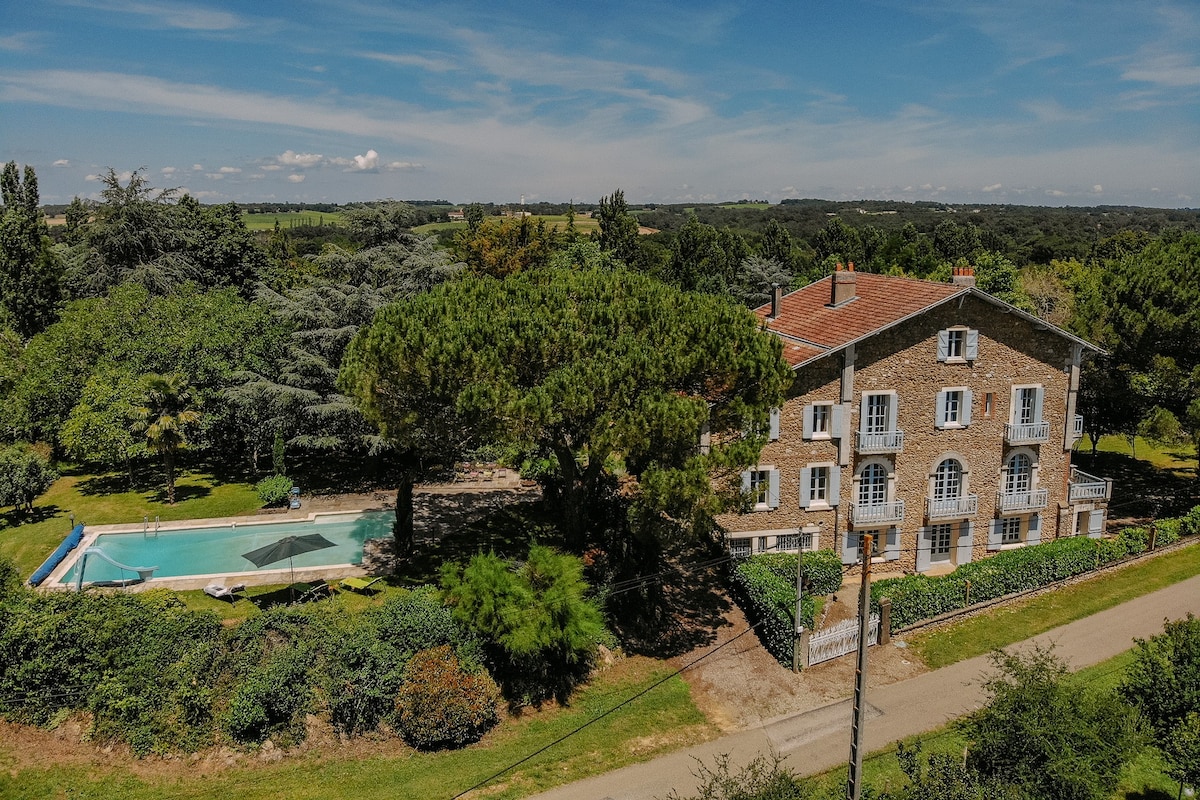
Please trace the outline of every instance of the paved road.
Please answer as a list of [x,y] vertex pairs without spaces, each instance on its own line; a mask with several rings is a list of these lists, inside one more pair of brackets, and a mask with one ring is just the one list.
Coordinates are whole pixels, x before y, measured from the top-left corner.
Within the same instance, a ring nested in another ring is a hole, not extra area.
[[[537,796],[534,800],[648,800],[665,797],[673,788],[684,794],[697,787],[692,771],[698,759],[710,766],[717,755],[728,754],[732,767],[774,750],[785,757],[787,765],[800,774],[816,774],[848,761],[851,703],[849,699],[820,708],[768,721],[758,728],[734,733],[689,749],[553,789]],[[867,753],[882,748],[894,741],[940,727],[948,721],[979,707],[985,699],[977,681],[990,667],[986,657],[977,657],[869,692],[865,732]],[[1076,669],[1098,663],[1133,647],[1135,638],[1146,638],[1162,631],[1164,619],[1178,619],[1190,612],[1200,615],[1200,575],[1021,643],[1018,647],[1054,643],[1056,653]]]

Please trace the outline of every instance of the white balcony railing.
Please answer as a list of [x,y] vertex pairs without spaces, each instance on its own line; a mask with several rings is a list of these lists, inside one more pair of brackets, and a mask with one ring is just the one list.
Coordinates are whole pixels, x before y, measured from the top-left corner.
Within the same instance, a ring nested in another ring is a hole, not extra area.
[[1111,499],[1111,481],[1093,476],[1076,469],[1072,468],[1069,484],[1068,501],[1073,502],[1107,501]]
[[1002,492],[998,494],[997,504],[999,511],[1008,513],[1044,510],[1048,505],[1048,497],[1049,493],[1047,489],[1013,492]]
[[978,512],[978,495],[972,494],[958,497],[937,499],[933,498],[927,498],[927,515],[930,520],[941,519],[958,519],[976,516]]
[[865,454],[888,453],[899,452],[903,449],[904,431],[896,430],[882,432],[870,433],[861,431],[857,432],[857,448],[859,453]]
[[1005,424],[1005,438],[1007,443],[1011,445],[1032,444],[1045,442],[1049,441],[1049,422],[1036,422],[1038,423],[1015,424]]
[[881,524],[890,524],[902,522],[904,517],[905,507],[904,500],[890,502],[865,504],[861,503],[850,504],[850,521],[852,525],[860,527]]

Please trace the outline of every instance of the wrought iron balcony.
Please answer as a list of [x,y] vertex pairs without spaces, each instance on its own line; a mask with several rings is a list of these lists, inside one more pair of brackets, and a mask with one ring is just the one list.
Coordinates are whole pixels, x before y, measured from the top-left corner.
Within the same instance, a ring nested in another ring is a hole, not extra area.
[[861,431],[857,432],[857,451],[862,454],[872,454],[900,452],[903,447],[904,435],[903,431],[896,430],[870,433]]
[[853,526],[861,527],[883,524],[892,524],[902,522],[904,517],[905,507],[903,500],[889,502],[864,504],[865,503],[853,503],[850,507],[850,521]]
[[1048,489],[1039,489],[1015,492],[1002,492],[998,494],[997,503],[999,511],[1006,513],[1015,513],[1031,511],[1037,511],[1048,507]]
[[972,494],[957,497],[937,499],[932,497],[926,498],[927,516],[930,520],[945,519],[958,519],[976,516],[978,512],[978,495]]
[[1073,503],[1082,502],[1107,501],[1111,499],[1111,481],[1093,476],[1076,469],[1072,468],[1069,483],[1068,501]]
[[1005,424],[1005,441],[1011,445],[1035,444],[1049,441],[1049,422],[1038,422],[1037,423],[1015,424]]

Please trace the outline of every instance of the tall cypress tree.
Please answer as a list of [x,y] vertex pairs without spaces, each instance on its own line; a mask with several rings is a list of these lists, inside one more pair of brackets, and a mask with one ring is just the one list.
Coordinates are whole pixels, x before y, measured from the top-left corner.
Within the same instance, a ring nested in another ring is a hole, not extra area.
[[25,165],[23,183],[16,163],[11,161],[6,164],[0,177],[0,199],[3,203],[3,212],[0,216],[0,306],[14,330],[27,340],[53,322],[60,297],[61,264],[51,249],[47,225],[41,211],[36,174],[32,166]]

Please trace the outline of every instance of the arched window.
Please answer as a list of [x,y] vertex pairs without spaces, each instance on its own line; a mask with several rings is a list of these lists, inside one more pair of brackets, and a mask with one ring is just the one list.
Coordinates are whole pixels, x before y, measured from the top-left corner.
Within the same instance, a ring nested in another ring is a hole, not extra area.
[[949,458],[940,462],[934,474],[933,494],[934,500],[945,500],[957,498],[962,495],[963,477],[963,470],[962,465],[957,459]]
[[1005,491],[1009,494],[1013,494],[1029,492],[1032,487],[1032,462],[1028,455],[1020,452],[1010,457],[1007,463],[1005,482]]
[[860,505],[883,505],[887,500],[887,482],[888,478],[887,471],[883,465],[878,463],[870,463],[861,471],[859,484],[858,501]]

